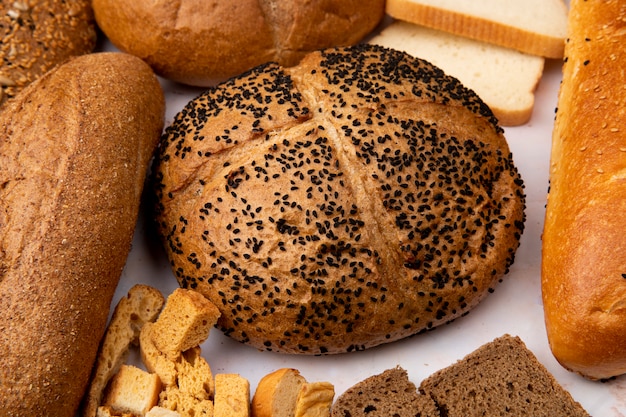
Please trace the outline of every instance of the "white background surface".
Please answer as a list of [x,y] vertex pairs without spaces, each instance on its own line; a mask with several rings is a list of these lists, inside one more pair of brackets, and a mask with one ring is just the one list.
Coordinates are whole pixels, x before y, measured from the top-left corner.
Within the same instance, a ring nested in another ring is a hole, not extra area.
[[[435,371],[453,363],[480,346],[505,333],[519,336],[540,361],[588,412],[597,417],[626,416],[626,377],[621,377],[608,382],[593,382],[564,370],[554,359],[549,349],[544,326],[540,284],[541,235],[548,180],[551,135],[561,73],[561,61],[547,61],[544,75],[536,91],[536,103],[530,123],[522,126],[504,130],[515,161],[524,181],[527,198],[526,226],[514,264],[502,283],[477,307],[466,316],[433,331],[362,352],[322,357],[298,356],[261,352],[227,338],[215,329],[201,348],[214,373],[239,373],[250,381],[252,394],[261,377],[277,368],[295,367],[310,381],[328,381],[334,384],[337,396],[352,385],[369,376],[398,365],[406,369],[411,380],[417,385],[426,377]],[[166,296],[178,286],[170,270],[164,253],[145,219],[141,218],[137,228],[132,250],[119,284],[114,303],[136,283],[148,284],[160,289]],[[203,90],[163,82],[167,100],[166,125],[170,124],[174,116],[185,104]],[[139,360],[134,352],[128,360],[132,362]],[[105,43],[104,49],[115,49]]]

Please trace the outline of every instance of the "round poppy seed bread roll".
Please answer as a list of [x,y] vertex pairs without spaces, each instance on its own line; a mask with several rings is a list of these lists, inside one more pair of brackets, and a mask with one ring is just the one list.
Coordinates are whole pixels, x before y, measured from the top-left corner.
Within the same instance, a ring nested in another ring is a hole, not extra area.
[[286,69],[269,63],[202,93],[181,111],[163,135],[153,169],[156,223],[179,285],[199,290],[223,311],[217,326],[232,338],[264,350],[306,354],[326,354],[360,350],[406,337],[454,320],[475,306],[502,278],[513,261],[525,221],[523,184],[501,129],[487,106],[472,92],[431,64],[397,51],[373,45],[329,49],[308,54],[298,66]]

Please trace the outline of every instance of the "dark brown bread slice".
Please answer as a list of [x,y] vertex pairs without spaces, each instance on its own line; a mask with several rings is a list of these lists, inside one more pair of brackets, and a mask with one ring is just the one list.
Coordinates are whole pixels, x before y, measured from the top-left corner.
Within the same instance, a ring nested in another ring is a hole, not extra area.
[[429,394],[434,400],[443,415],[448,417],[497,416],[509,415],[514,416],[552,417],[565,416],[572,417],[589,415],[554,378],[526,346],[520,338],[506,334],[482,346],[456,363],[435,373],[423,381],[420,386],[420,392]]
[[407,371],[400,367],[396,367],[370,377],[358,383],[343,393],[334,404],[331,411],[331,417],[359,417],[363,416],[372,417],[382,416],[407,417],[439,417],[440,415],[433,400],[428,396],[419,394],[415,386],[408,378]]

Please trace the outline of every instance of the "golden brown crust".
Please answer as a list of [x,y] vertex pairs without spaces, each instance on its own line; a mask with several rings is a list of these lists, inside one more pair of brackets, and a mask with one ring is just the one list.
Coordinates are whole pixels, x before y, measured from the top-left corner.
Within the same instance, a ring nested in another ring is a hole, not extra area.
[[331,46],[353,44],[365,37],[384,17],[384,0],[353,0],[337,2],[330,0],[303,1],[245,0],[234,2],[209,2],[201,0],[144,2],[129,2],[118,0],[94,0],[93,6],[97,22],[109,39],[120,49],[138,56],[150,64],[158,74],[166,78],[194,85],[206,86],[223,79],[237,75],[257,65],[270,61],[276,61],[284,65],[293,65],[309,51]]
[[26,86],[49,70],[71,57],[93,52],[96,42],[95,21],[89,0],[17,0],[15,1],[3,1],[0,5],[0,67],[0,108]]
[[147,166],[163,126],[164,98],[158,81],[149,67],[135,57],[117,53],[82,55],[48,73],[30,85],[0,113],[0,293],[0,408],[16,415],[74,416],[86,385],[106,324],[112,298],[130,247]]
[[251,402],[251,417],[284,417],[293,416],[295,412],[295,407],[300,389],[306,381],[297,369],[291,368],[280,368],[266,375],[260,380],[258,384]]
[[626,209],[626,190],[624,186],[626,161],[626,79],[623,64],[626,59],[626,4],[622,1],[592,1],[572,0],[570,8],[569,31],[551,153],[550,187],[543,236],[542,285],[547,331],[553,353],[563,366],[592,379],[608,378],[626,372],[626,267],[623,213]]
[[424,61],[397,51],[371,45],[317,51],[305,58],[300,65],[286,70],[276,65],[266,65],[211,90],[189,103],[165,133],[154,170],[158,225],[175,274],[181,285],[204,293],[223,312],[217,325],[233,338],[265,350],[311,354],[337,353],[361,349],[396,340],[448,322],[472,308],[495,286],[511,265],[524,224],[522,183],[501,130],[487,107],[475,94]]

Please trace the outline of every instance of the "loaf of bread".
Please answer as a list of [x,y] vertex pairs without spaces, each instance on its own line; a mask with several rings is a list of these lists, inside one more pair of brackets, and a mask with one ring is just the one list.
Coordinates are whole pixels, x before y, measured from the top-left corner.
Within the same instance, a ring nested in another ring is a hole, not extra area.
[[74,416],[84,391],[106,326],[112,299],[130,248],[148,165],[163,128],[164,118],[164,99],[160,84],[148,65],[135,57],[120,53],[98,53],[78,57],[44,75],[24,89],[0,114],[0,280],[0,409],[14,416],[37,415]]
[[440,68],[447,74],[456,77],[467,87],[473,90],[490,108],[502,126],[516,126],[528,122],[532,114],[535,100],[535,91],[543,72],[545,59],[540,56],[525,54],[515,50],[433,29],[400,20],[396,20],[387,26],[378,34],[372,37],[369,42],[404,51],[414,56],[428,61]]
[[153,171],[157,224],[179,285],[202,292],[223,312],[217,326],[235,339],[264,350],[309,354],[337,353],[358,350],[393,341],[446,323],[469,311],[495,287],[511,265],[524,224],[523,186],[502,131],[487,106],[471,91],[429,63],[381,46],[363,44],[352,47],[330,49],[308,55],[298,66],[286,69],[275,64],[265,65],[206,92],[186,105],[165,132]]
[[129,2],[121,0],[94,0],[93,6],[97,23],[113,44],[122,50],[140,57],[150,64],[157,74],[169,79],[193,85],[206,86],[236,75],[269,61],[274,61],[287,66],[294,65],[308,52],[327,47],[353,44],[361,40],[377,26],[384,16],[384,0],[316,0],[312,1],[242,0],[235,2],[207,2],[203,0],[180,2]]
[[626,244],[622,213],[626,212],[626,190],[624,186],[626,161],[626,73],[623,68],[626,57],[626,4],[620,0],[600,1],[572,0],[570,14],[562,84],[559,94],[551,154],[550,183],[543,234],[542,267],[542,292],[548,338],[555,357],[566,368],[592,379],[609,378],[626,372]]
[[0,2],[0,85],[0,109],[27,85],[54,67],[72,57],[92,52],[96,44],[95,22],[90,0],[16,0]]
[[392,17],[454,34],[520,51],[524,53],[550,58],[562,58],[567,26],[567,6],[563,0],[528,0],[523,2],[516,0],[386,0],[386,12]]

